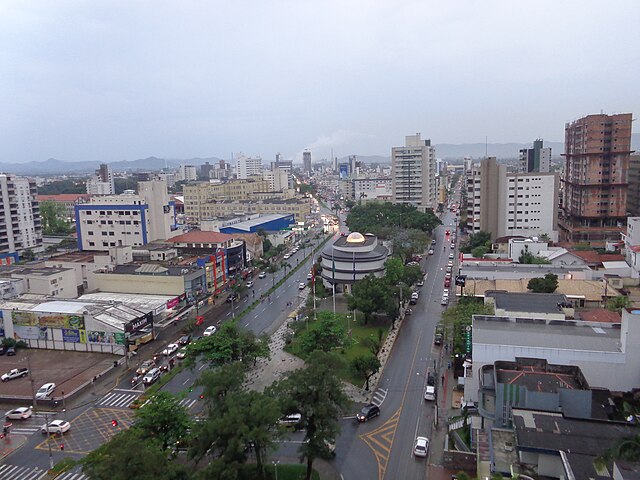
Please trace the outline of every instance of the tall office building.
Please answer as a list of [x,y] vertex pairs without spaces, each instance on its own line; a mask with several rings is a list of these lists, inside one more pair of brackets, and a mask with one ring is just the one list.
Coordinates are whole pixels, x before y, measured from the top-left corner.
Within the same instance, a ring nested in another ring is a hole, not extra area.
[[559,223],[561,240],[572,242],[593,242],[602,244],[609,240],[619,240],[626,221],[628,173],[631,149],[632,113],[611,115],[601,114],[589,115],[565,125],[565,151],[566,165],[563,180],[563,210]]
[[35,181],[24,178],[4,174],[0,174],[0,264],[13,263],[19,259],[19,255],[27,249],[33,249],[42,246],[42,229]]
[[261,176],[263,172],[262,160],[260,156],[253,158],[247,157],[243,154],[239,153],[237,157],[237,179],[246,179],[249,177],[258,175]]
[[271,171],[274,172],[278,169],[286,171],[288,182],[288,188],[293,188],[293,179],[292,172],[293,168],[291,160],[284,160],[281,154],[276,154],[276,162],[271,162]]
[[87,180],[86,186],[88,195],[111,195],[115,193],[115,187],[112,172],[107,164],[101,164],[99,169],[95,171],[95,175]]
[[506,236],[540,236],[545,233],[553,242],[558,240],[557,219],[557,207],[559,196],[559,179],[557,174],[553,173],[526,172],[508,173],[505,165],[499,165],[494,157],[489,157],[473,167],[467,177],[467,228],[470,232],[487,231],[494,238]]
[[178,173],[178,179],[181,181],[197,181],[197,170],[196,166],[192,165],[180,165]]
[[430,140],[421,140],[421,135],[419,133],[405,137],[405,147],[392,147],[392,182],[393,202],[411,204],[417,207],[420,211],[435,210],[436,205],[435,156],[435,149],[431,145]]
[[529,149],[520,149],[520,168],[521,172],[540,172],[544,173],[549,172],[551,156],[551,147],[543,148],[543,140],[538,139],[533,142],[533,148]]
[[312,173],[311,172],[312,166],[311,155],[311,151],[307,150],[306,149],[303,153],[303,171],[308,174]]

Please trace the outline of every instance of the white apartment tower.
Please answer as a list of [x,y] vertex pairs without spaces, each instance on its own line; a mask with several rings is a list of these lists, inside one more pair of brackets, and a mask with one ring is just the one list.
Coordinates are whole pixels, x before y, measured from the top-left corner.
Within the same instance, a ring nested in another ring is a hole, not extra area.
[[28,179],[0,173],[0,264],[12,263],[19,259],[19,255],[27,249],[39,248],[42,244],[42,229],[38,203],[36,199],[37,192],[35,182]]
[[175,228],[175,206],[169,199],[166,182],[162,180],[138,182],[138,194],[131,193],[92,198],[90,203],[75,206],[78,247],[81,250],[108,251],[111,247],[126,246],[140,246],[156,240],[165,240],[181,232]]
[[178,179],[181,181],[197,181],[197,168],[193,165],[180,165],[178,175]]
[[430,140],[421,140],[421,134],[405,136],[405,147],[392,147],[392,197],[394,203],[402,203],[415,205],[420,211],[434,210],[437,205],[436,200],[436,193],[435,172],[436,168],[435,149],[431,145]]
[[273,192],[280,191],[285,191],[289,189],[289,173],[283,168],[277,167],[271,170],[266,170],[263,174],[263,179],[269,183],[269,191]]
[[260,156],[253,158],[247,157],[243,154],[239,153],[237,157],[237,179],[246,179],[249,177],[259,175],[257,176],[261,176],[263,172],[262,160]]
[[557,219],[559,192],[559,179],[556,173],[524,172],[508,173],[505,165],[499,165],[493,156],[481,161],[479,165],[474,165],[467,179],[468,198],[467,203],[467,228],[472,232],[485,231],[491,233],[493,238],[505,236],[539,236],[546,233],[553,242],[558,240]]
[[115,191],[114,179],[111,170],[107,164],[101,164],[99,169],[95,171],[95,175],[89,178],[86,183],[87,193],[90,195],[113,195]]

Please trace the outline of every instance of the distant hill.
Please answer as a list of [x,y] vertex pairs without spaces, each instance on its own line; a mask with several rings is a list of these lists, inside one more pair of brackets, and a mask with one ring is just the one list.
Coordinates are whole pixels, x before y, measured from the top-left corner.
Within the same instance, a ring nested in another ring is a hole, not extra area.
[[[67,162],[51,158],[41,162],[13,163],[0,163],[0,172],[22,175],[58,175],[69,174],[74,175],[89,174],[98,169],[101,162],[93,161]],[[151,156],[147,158],[128,161],[107,162],[114,172],[142,170],[159,170],[165,167],[175,168],[183,164],[200,166],[206,162],[217,163],[220,159],[216,157],[180,159],[165,159]],[[485,143],[472,143],[470,144],[435,144],[436,154],[438,158],[454,160],[470,156],[475,159],[485,157]],[[487,156],[494,156],[501,159],[512,159],[518,157],[520,149],[531,148],[532,143],[487,143],[486,148]],[[358,161],[369,163],[389,164],[391,160],[390,156],[378,155],[357,155]],[[551,147],[553,156],[560,156],[564,150],[563,142],[544,142],[545,147]],[[640,133],[633,133],[632,138],[632,149],[640,153]],[[348,162],[348,157],[341,157],[338,162]]]

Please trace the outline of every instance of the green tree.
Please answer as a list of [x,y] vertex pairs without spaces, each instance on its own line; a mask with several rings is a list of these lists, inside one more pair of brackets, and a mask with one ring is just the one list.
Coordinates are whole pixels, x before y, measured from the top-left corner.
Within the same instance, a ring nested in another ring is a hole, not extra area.
[[348,398],[343,391],[342,383],[337,374],[342,368],[340,360],[333,355],[316,350],[310,357],[307,363],[307,367],[290,373],[286,379],[276,384],[272,390],[281,396],[286,411],[298,411],[301,415],[301,425],[305,430],[305,440],[301,443],[299,451],[307,463],[306,480],[310,480],[313,469],[313,463],[317,457],[325,457],[328,453],[327,444],[334,442],[340,430],[340,419],[346,411],[350,403]]
[[346,223],[351,231],[358,231],[364,233],[372,233],[383,239],[388,240],[400,229],[413,229],[431,233],[435,227],[442,223],[433,212],[420,212],[413,206],[409,205],[385,203],[372,201],[361,205],[355,205],[351,210],[347,218]]
[[66,179],[64,180],[59,180],[47,183],[38,187],[38,194],[43,195],[73,194],[86,194],[86,179]]
[[382,347],[384,340],[384,329],[377,329],[377,336],[373,338],[373,334],[370,336],[363,339],[362,343],[374,356],[378,355]]
[[460,251],[463,253],[470,253],[476,248],[482,246],[487,247],[488,251],[491,246],[491,234],[487,232],[483,231],[478,231],[470,234],[467,240],[460,245]]
[[[127,190],[132,190],[137,191],[138,185],[138,180],[132,177],[114,177],[114,188],[116,194],[120,194]],[[176,182],[176,185],[174,185],[174,188],[178,188],[175,186],[180,182]],[[176,191],[181,191],[179,190],[173,190]]]
[[136,411],[136,426],[145,438],[155,438],[161,443],[163,451],[185,438],[190,426],[189,414],[185,408],[179,405],[179,401],[171,393],[164,391],[159,391],[141,408]]
[[28,248],[23,251],[20,255],[21,259],[24,261],[32,261],[36,258],[35,254],[32,249]]
[[365,390],[369,392],[369,384],[370,378],[378,372],[381,366],[380,361],[377,356],[367,354],[369,355],[361,355],[356,357],[351,360],[351,368],[353,373],[363,378],[366,382]]
[[479,246],[475,248],[474,248],[471,253],[474,258],[482,258],[488,253],[489,249],[485,246]]
[[142,431],[134,427],[116,434],[110,441],[89,453],[82,461],[83,473],[93,480],[128,480],[132,478],[139,480],[170,480],[187,479],[188,476],[183,466],[169,461],[158,441],[144,437]]
[[529,280],[527,287],[530,290],[536,293],[553,293],[557,289],[558,285],[558,276],[551,273],[547,273],[544,278],[533,278]]
[[278,265],[274,263],[270,263],[268,267],[266,268],[266,272],[272,275],[273,288],[274,286],[275,288],[275,274],[278,270],[279,269]]
[[423,253],[429,243],[428,236],[422,231],[414,229],[400,229],[393,235],[392,242],[393,255],[399,257],[405,263],[409,262],[414,255],[417,254]]
[[621,296],[617,296],[612,298],[607,301],[607,310],[618,312],[616,313],[621,313],[622,309],[630,308],[632,304],[629,297],[623,295]]
[[205,409],[208,415],[194,427],[194,433],[189,456],[199,462],[205,455],[211,457],[203,472],[203,478],[235,478],[232,473],[237,471],[239,466],[247,461],[248,446],[255,453],[256,465],[260,478],[264,478],[264,461],[268,452],[274,448],[274,442],[282,435],[277,426],[281,413],[279,402],[273,397],[265,393],[242,390],[245,368],[240,364],[228,364],[205,373],[199,380],[199,384],[203,386]]
[[268,337],[263,337],[257,338],[253,332],[246,330],[240,330],[235,323],[223,323],[215,335],[211,335],[189,345],[187,359],[191,359],[186,365],[192,365],[193,359],[200,355],[207,361],[213,365],[220,365],[240,361],[246,364],[254,363],[258,357],[268,358],[269,354]]
[[381,313],[385,311],[390,298],[394,294],[389,289],[385,281],[370,274],[352,285],[352,294],[347,295],[348,307],[351,310],[358,310],[364,314],[364,324],[367,324],[372,317],[374,313]]
[[328,352],[335,348],[343,345],[345,337],[344,327],[334,314],[327,312],[321,312],[317,321],[311,324],[309,328],[304,331],[300,334],[300,347],[302,351],[308,355],[317,350]]
[[51,201],[42,201],[40,204],[40,214],[42,222],[43,233],[46,235],[65,235],[71,232],[73,229],[66,219],[66,211],[64,206],[59,203]]

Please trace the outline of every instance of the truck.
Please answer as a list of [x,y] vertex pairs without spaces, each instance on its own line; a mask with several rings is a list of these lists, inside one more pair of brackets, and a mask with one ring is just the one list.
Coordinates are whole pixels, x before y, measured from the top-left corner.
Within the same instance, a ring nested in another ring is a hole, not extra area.
[[2,375],[1,380],[4,382],[17,378],[24,377],[28,375],[30,371],[26,368],[20,368],[18,369],[13,369],[6,373]]
[[424,394],[424,399],[428,401],[435,401],[436,397],[436,391],[435,378],[433,374],[429,373],[427,377],[427,385]]

